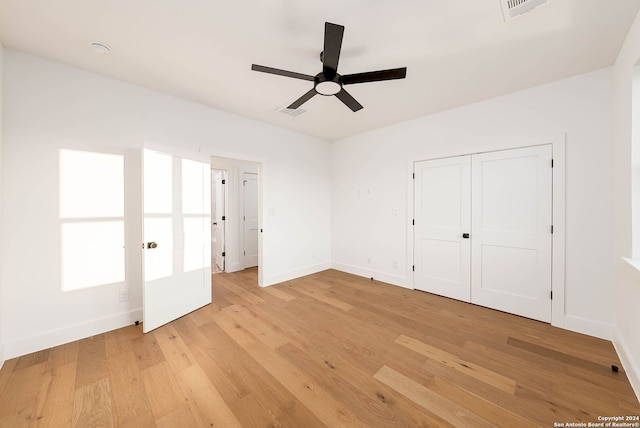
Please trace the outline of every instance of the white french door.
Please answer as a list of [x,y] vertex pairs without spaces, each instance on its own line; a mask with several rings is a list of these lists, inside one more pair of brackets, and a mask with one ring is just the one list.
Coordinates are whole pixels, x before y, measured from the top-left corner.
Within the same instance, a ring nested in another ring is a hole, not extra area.
[[211,302],[210,206],[211,184],[209,158],[198,154],[179,155],[167,150],[161,151],[146,147],[143,151],[143,226],[144,230],[143,269],[144,276],[143,295],[143,332],[148,332]]
[[470,246],[469,239],[463,238],[463,234],[470,232],[470,155],[458,157],[417,162],[415,166],[415,263],[414,288],[447,297],[470,302]]
[[472,250],[471,301],[477,304],[547,322],[551,322],[551,285],[552,237],[551,233],[552,211],[552,147],[548,145],[473,155],[472,161]]
[[414,251],[415,268],[414,288],[547,322],[551,321],[551,283],[552,243],[551,238],[552,202],[552,146],[546,145],[419,162],[415,163],[414,202],[415,206]]

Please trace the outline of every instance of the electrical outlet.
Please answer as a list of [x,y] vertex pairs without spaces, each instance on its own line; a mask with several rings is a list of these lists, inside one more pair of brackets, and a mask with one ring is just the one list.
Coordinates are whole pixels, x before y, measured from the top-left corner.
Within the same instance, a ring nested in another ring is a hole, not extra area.
[[128,301],[129,299],[129,290],[125,289],[121,289],[119,293],[119,301],[121,302]]

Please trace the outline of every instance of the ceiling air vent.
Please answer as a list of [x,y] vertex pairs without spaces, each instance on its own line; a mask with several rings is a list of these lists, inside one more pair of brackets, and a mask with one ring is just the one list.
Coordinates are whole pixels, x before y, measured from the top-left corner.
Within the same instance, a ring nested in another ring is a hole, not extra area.
[[287,115],[296,118],[308,112],[309,111],[301,108],[293,109],[287,108],[285,105],[284,107],[278,108],[276,111]]
[[518,16],[530,11],[535,8],[544,4],[547,3],[547,0],[501,0],[502,8],[505,22],[509,21],[513,19]]

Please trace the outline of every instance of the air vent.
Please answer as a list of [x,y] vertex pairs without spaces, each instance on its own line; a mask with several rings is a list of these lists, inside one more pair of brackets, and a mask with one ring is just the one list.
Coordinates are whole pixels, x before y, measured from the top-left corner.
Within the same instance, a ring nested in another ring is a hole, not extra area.
[[547,0],[501,0],[502,8],[505,22],[509,21],[513,19],[518,16],[530,11],[535,8],[544,4],[547,3]]
[[305,114],[309,111],[301,108],[294,109],[290,109],[285,106],[284,107],[278,108],[277,111],[279,112],[295,118],[299,117]]

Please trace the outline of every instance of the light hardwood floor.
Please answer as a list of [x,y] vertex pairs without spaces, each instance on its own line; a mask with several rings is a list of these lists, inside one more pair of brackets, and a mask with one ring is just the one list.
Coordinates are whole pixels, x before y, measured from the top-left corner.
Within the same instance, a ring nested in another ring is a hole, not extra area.
[[0,427],[12,427],[249,427],[379,427],[402,426],[509,427],[554,426],[554,422],[598,422],[598,416],[640,415],[640,406],[623,371],[612,373],[611,364],[621,366],[610,342],[561,330],[538,322],[420,292],[408,290],[331,270],[266,288],[258,288],[256,269],[213,276],[213,303],[144,336],[140,326],[132,326],[7,361],[0,372]]

